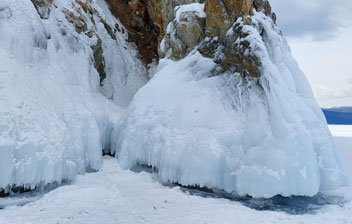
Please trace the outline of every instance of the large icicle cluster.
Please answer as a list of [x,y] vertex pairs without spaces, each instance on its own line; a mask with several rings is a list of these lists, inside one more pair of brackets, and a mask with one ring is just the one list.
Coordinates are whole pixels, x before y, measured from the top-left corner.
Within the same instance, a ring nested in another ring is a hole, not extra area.
[[[309,83],[291,55],[289,47],[273,20],[274,16],[254,11],[251,15],[239,17],[222,38],[226,45],[218,43],[219,37],[208,37],[192,50],[188,49],[188,56],[178,61],[171,60],[180,40],[171,39],[176,29],[168,29],[167,43],[163,40],[161,49],[168,58],[162,59],[152,80],[138,92],[113,135],[115,149],[122,167],[128,169],[138,164],[147,165],[157,168],[159,177],[166,182],[175,182],[184,185],[221,189],[231,193],[261,197],[269,197],[279,194],[286,196],[295,195],[312,196],[323,190],[335,189],[348,184],[348,179],[342,162],[323,115],[314,99]],[[174,21],[171,27],[177,27]]]
[[[0,5],[0,192],[9,190],[13,187],[35,188],[37,185],[70,180],[76,175],[87,170],[99,170],[102,164],[102,149],[109,149],[111,131],[121,113],[121,109],[110,101],[99,92],[103,91],[119,105],[127,105],[139,87],[145,83],[143,66],[136,57],[137,53],[125,42],[126,35],[114,28],[121,24],[110,13],[105,3],[100,0],[91,2],[68,0],[53,1],[37,0],[1,0]],[[109,85],[100,86],[100,79],[95,64],[99,56],[104,64],[103,70]]]

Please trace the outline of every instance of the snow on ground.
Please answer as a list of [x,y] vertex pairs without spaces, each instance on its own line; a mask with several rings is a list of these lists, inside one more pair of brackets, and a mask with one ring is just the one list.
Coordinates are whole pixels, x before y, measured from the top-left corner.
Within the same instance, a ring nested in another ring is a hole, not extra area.
[[[335,141],[343,156],[344,157],[346,165],[350,172],[350,174],[352,174],[352,126],[350,125],[329,125],[329,128],[335,138]],[[351,162],[347,161],[345,160],[350,160]]]
[[[20,206],[10,206],[0,211],[0,224],[27,224],[31,223],[40,224],[73,223],[77,224],[118,223],[128,224],[149,223],[153,224],[162,223],[198,223],[217,223],[221,224],[232,223],[281,223],[315,223],[319,224],[352,223],[352,188],[342,189],[328,195],[343,196],[346,203],[325,205],[315,211],[304,214],[294,215],[282,212],[266,210],[260,211],[244,206],[241,202],[222,199],[193,196],[181,191],[179,187],[165,187],[155,180],[153,175],[145,172],[137,173],[130,171],[122,170],[115,159],[105,156],[103,169],[99,172],[79,176],[73,184],[61,187],[45,195],[39,200]],[[340,136],[337,140],[337,144],[342,150],[343,157],[347,164],[352,164],[352,153],[348,153],[348,147],[352,152],[352,137],[345,138],[346,141],[339,141]],[[352,133],[352,127],[341,127],[347,129],[346,135]],[[0,199],[0,203],[6,199]]]
[[335,137],[335,141],[342,154],[344,158],[345,162],[346,165],[349,170],[350,176],[352,173],[352,137]]
[[351,137],[352,139],[352,130],[351,125],[329,125],[329,128],[331,132],[334,136],[335,137]]

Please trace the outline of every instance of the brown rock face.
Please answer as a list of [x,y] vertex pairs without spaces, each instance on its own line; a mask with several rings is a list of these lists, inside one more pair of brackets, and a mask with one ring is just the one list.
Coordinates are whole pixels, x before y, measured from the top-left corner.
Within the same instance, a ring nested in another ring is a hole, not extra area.
[[222,38],[226,35],[226,31],[230,28],[240,15],[241,16],[250,15],[252,12],[252,5],[253,7],[252,0],[206,0],[205,5],[205,11],[207,15],[206,20],[206,32],[212,37],[216,36]]
[[[147,5],[148,1],[138,0],[106,0],[110,7],[111,12],[118,18],[125,27],[127,29],[129,41],[136,44],[140,54],[142,60],[147,64],[151,63],[154,59],[158,59],[158,40],[160,31],[160,27],[156,25],[157,18],[155,17],[152,18],[149,13]],[[157,12],[158,8],[150,7]],[[164,18],[160,16],[159,21],[164,20]]]
[[147,9],[150,16],[151,21],[153,22],[154,26],[158,27],[159,31],[159,41],[161,41],[162,37],[165,35],[167,26],[174,18],[175,17],[174,12],[174,8],[177,6],[185,4],[196,3],[201,3],[205,1],[203,0],[146,0]]
[[205,17],[201,17],[198,12],[194,11],[186,11],[181,13],[180,14],[178,20],[173,20],[169,25],[168,32],[164,35],[164,39],[160,45],[160,50],[159,54],[161,58],[166,57],[171,58],[175,60],[181,59],[192,49],[199,44],[202,39],[204,35],[205,25]]
[[[243,26],[248,25],[253,26],[251,16],[255,11],[262,12],[273,19],[274,23],[276,20],[276,16],[271,11],[270,3],[266,0],[206,0],[205,7],[205,11],[207,15],[206,20],[206,36],[211,38],[202,42],[199,47],[199,51],[204,55],[202,56],[213,58],[215,62],[219,65],[214,75],[223,73],[229,71],[233,73],[240,73],[243,77],[247,76],[252,77],[259,77],[260,73],[259,69],[261,65],[260,60],[252,53],[252,49],[249,42],[245,39],[249,34],[243,31]],[[241,22],[236,22],[239,18]],[[229,36],[227,31],[231,31]]]
[[[224,53],[227,59],[233,59],[219,62],[226,70],[231,64],[246,61],[240,54],[238,50],[229,45],[229,41],[226,35],[227,32],[238,18],[242,17],[244,18],[253,14],[253,10],[262,11],[268,16],[271,16],[274,21],[276,20],[275,14],[272,14],[270,5],[267,0],[106,0],[113,14],[118,17],[127,30],[122,29],[122,32],[128,32],[129,41],[135,43],[139,50],[140,56],[146,65],[154,61],[157,61],[159,57],[169,57],[173,59],[181,59],[192,49],[200,43],[206,38],[219,38],[215,41],[209,42],[201,45],[200,50],[205,56],[210,57],[218,46],[223,46],[227,49]],[[90,36],[95,36],[94,31],[87,30],[87,23],[85,15],[79,10],[77,10],[79,16],[69,11],[65,12],[67,20],[74,24],[77,32],[83,32]],[[188,11],[181,13],[179,21],[175,21],[175,7],[181,5],[192,3],[205,3],[204,10],[206,14],[206,18],[200,18],[196,12]],[[54,0],[31,0],[35,6],[41,18],[46,19],[50,16],[50,8]],[[85,13],[96,14],[95,12],[89,12],[91,0],[75,0]],[[119,27],[112,28],[101,20],[111,37],[116,40],[115,32],[112,30],[120,30]],[[170,23],[171,31],[167,31],[167,27]],[[252,58],[246,65],[253,64]],[[159,48],[161,41],[163,46],[161,51]],[[103,67],[101,62],[98,67]],[[237,37],[242,35],[238,32]]]
[[166,28],[168,24],[168,23],[172,21],[174,17],[174,12],[175,2],[172,0],[162,0],[164,1],[156,0],[147,0],[146,2],[148,13],[150,17],[150,19],[153,24],[158,30],[158,40],[159,42],[166,32]]
[[[231,38],[226,36],[227,32],[240,17],[247,23],[251,23],[250,16],[254,14],[254,10],[263,12],[275,21],[277,17],[272,12],[268,0],[107,0],[110,6],[112,11],[120,20],[128,30],[129,40],[136,43],[142,59],[147,64],[160,57],[168,57],[176,60],[181,59],[196,46],[200,44],[199,50],[204,56],[213,58],[222,68],[220,72],[224,72],[229,70],[254,77],[259,76],[258,68],[260,65],[259,60],[247,53],[252,51],[246,42],[241,40],[239,44],[232,44],[237,40],[242,39],[245,35],[239,26],[233,30],[234,35]],[[196,12],[189,11],[181,13],[179,20],[175,21],[175,7],[181,5],[192,3],[205,3],[204,10],[206,14],[206,18],[200,18]],[[221,54],[225,56],[220,59],[215,58],[215,52],[222,48]]]
[[200,18],[198,15],[193,12],[186,12],[181,14],[180,19],[176,26],[176,31],[177,35],[182,42],[189,48],[192,48],[196,46],[199,42],[205,26],[205,20],[204,18]]
[[[141,57],[146,64],[148,64],[159,58],[158,49],[159,44],[164,37],[168,25],[174,18],[174,8],[179,5],[197,2],[204,2],[204,0],[106,0],[113,14],[120,19],[121,23],[127,28],[129,39],[129,41],[136,43]],[[182,29],[188,29],[187,27]]]
[[206,30],[207,34],[213,37],[217,36],[223,39],[226,32],[233,24],[239,17],[248,16],[253,14],[254,9],[259,12],[262,11],[268,16],[271,16],[274,22],[276,22],[276,15],[271,12],[271,7],[268,0],[205,0],[205,11],[207,15],[207,19],[206,23],[207,25]]

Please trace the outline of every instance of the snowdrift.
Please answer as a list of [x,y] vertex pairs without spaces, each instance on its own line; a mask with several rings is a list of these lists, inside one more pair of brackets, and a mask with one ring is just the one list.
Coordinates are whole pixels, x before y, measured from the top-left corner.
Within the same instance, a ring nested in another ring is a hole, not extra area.
[[[241,76],[241,74],[228,72],[220,75],[212,76],[212,72],[216,66],[212,59],[205,58],[195,49],[185,58],[179,61],[162,59],[152,80],[138,92],[113,135],[113,144],[122,168],[129,169],[138,164],[147,165],[157,168],[160,179],[165,182],[175,182],[185,185],[221,189],[231,193],[259,197],[269,197],[279,194],[286,196],[297,195],[312,196],[321,191],[334,189],[348,185],[349,181],[340,157],[323,115],[315,100],[308,82],[292,56],[286,41],[272,20],[261,13],[254,13],[251,25],[245,25],[241,19],[237,21],[249,35],[243,38],[248,42],[261,63],[259,78]],[[232,35],[230,30],[227,35]]]
[[[119,23],[111,14],[103,1],[96,1],[91,4],[95,11],[95,15],[88,15],[75,1],[69,0],[55,1],[50,7],[50,16],[46,19],[41,19],[31,1],[13,0],[1,0],[0,5],[0,173],[0,191],[16,187],[34,188],[38,185],[69,180],[82,173],[100,169],[102,165],[102,149],[109,149],[111,131],[121,113],[120,107],[129,103],[135,93],[146,81],[142,65],[136,58],[137,52],[126,43],[126,35],[117,32],[115,41],[106,29],[106,25],[113,27]],[[101,38],[105,61],[105,71],[109,85],[100,86],[99,74],[94,66],[92,46],[99,40],[86,34],[92,29]],[[86,32],[78,33],[73,21],[69,22],[68,15],[86,22]],[[101,92],[113,99],[115,105],[99,92]]]

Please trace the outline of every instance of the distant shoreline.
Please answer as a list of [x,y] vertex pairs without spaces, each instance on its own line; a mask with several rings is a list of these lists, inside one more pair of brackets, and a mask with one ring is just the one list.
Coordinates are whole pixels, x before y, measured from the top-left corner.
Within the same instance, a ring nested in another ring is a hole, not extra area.
[[328,123],[328,124],[337,125],[352,125],[352,107],[340,107],[338,108],[323,108],[322,110],[325,116]]

